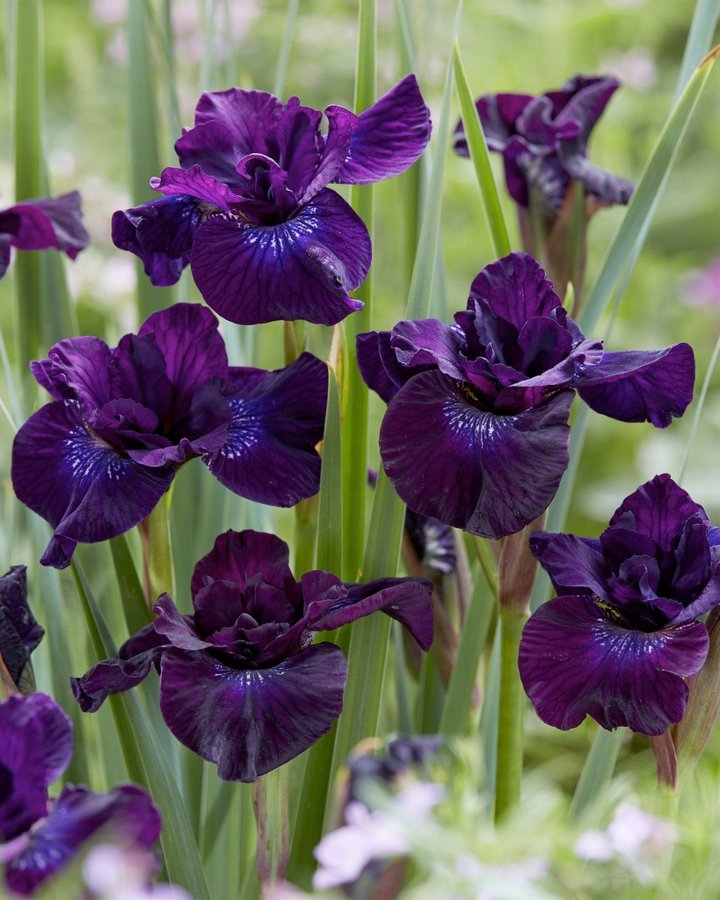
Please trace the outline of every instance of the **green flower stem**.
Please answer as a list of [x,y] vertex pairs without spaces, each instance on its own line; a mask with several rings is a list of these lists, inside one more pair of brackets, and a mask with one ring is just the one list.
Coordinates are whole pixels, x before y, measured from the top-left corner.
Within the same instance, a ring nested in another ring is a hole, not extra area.
[[621,747],[623,736],[623,729],[608,731],[598,726],[589,752],[584,764],[570,807],[568,816],[570,823],[577,823],[586,815],[595,799],[601,795],[611,779]]
[[256,866],[262,888],[267,888],[284,878],[287,866],[289,847],[289,815],[287,766],[281,766],[260,778],[254,788],[253,799],[257,828]]
[[711,613],[707,623],[710,634],[710,645],[705,663],[697,674],[688,679],[689,689],[689,698],[684,717],[676,726],[674,738],[677,748],[681,772],[690,771],[698,761],[720,717],[720,628],[718,624],[719,615],[716,610]]
[[163,592],[176,596],[176,589],[170,529],[170,506],[172,490],[166,493],[150,515],[139,526],[143,550],[143,583],[148,609],[152,609],[155,602]]
[[500,821],[507,812],[517,805],[520,800],[523,759],[525,697],[518,670],[518,653],[522,629],[527,618],[526,613],[514,609],[501,607],[499,621],[501,636],[501,667],[497,754],[497,774],[495,798],[495,820]]

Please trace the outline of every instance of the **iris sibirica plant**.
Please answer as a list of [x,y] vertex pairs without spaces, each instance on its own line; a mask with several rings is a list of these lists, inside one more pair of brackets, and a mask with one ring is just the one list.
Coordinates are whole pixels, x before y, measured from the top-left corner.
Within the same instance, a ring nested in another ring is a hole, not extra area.
[[96,711],[109,694],[127,690],[146,678],[154,664],[160,670],[160,704],[163,718],[175,737],[203,758],[216,764],[221,779],[251,782],[303,752],[329,730],[342,710],[347,666],[342,650],[332,642],[311,643],[315,633],[333,630],[379,610],[402,623],[424,651],[432,644],[433,628],[430,580],[415,578],[386,578],[363,584],[344,583],[330,572],[310,571],[296,581],[290,569],[288,546],[274,535],[249,531],[220,534],[211,552],[196,564],[191,585],[194,614],[182,616],[167,593],[160,597],[154,609],[158,618],[122,646],[118,658],[100,662],[81,678],[72,680],[74,693],[84,711]]
[[60,568],[67,566],[78,542],[101,542],[125,532],[147,517],[171,484],[179,466],[198,455],[221,483],[242,497],[277,506],[291,506],[319,489],[320,459],[314,447],[322,437],[327,393],[326,365],[307,352],[285,369],[274,371],[230,366],[214,314],[197,304],[179,304],[152,315],[135,334],[125,335],[114,350],[97,337],[73,337],[54,345],[46,359],[32,362],[33,375],[54,399],[36,413],[20,428],[13,446],[12,478],[17,497],[51,524],[55,531],[41,562]]
[[688,696],[687,677],[697,673],[705,661],[709,646],[708,628],[699,618],[720,604],[720,530],[711,525],[703,508],[667,475],[660,475],[643,485],[622,502],[598,540],[567,534],[536,533],[530,540],[531,550],[551,577],[557,597],[540,607],[529,619],[522,636],[519,661],[522,682],[541,719],[562,730],[578,726],[588,714],[607,730],[625,726],[644,735],[659,735],[683,718]]
[[337,105],[326,108],[327,132],[321,132],[322,113],[291,98],[286,105],[269,93],[237,89],[203,94],[196,107],[194,127],[185,131],[175,145],[181,167],[167,168],[150,185],[166,197],[113,215],[114,244],[139,256],[152,283],[161,286],[174,284],[187,264],[205,301],[223,318],[242,324],[299,319],[332,326],[364,305],[347,295],[364,281],[371,262],[371,243],[365,224],[341,196],[328,188],[328,184],[369,184],[401,173],[419,159],[430,137],[430,119],[415,77],[410,74],[359,116]]
[[401,498],[415,511],[483,537],[498,538],[518,531],[543,513],[555,494],[568,463],[569,413],[575,391],[595,411],[627,423],[647,421],[661,428],[685,411],[693,396],[694,356],[687,343],[655,351],[605,352],[602,341],[586,338],[568,315],[535,258],[516,252],[486,267],[472,282],[466,310],[458,312],[452,325],[433,319],[400,322],[389,332],[371,332],[358,337],[358,360],[365,382],[389,404],[380,430],[380,450],[385,470]]

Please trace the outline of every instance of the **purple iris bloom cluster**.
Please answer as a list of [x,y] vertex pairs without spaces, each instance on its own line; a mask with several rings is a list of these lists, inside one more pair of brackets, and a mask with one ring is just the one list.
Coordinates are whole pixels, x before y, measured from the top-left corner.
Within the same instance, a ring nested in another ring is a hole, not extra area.
[[[570,182],[574,179],[581,183],[587,193],[595,196],[603,204],[626,204],[632,195],[633,185],[629,180],[611,174],[591,164],[587,159],[587,144],[592,130],[620,83],[613,77],[577,75],[559,89],[536,96],[504,93],[479,97],[476,106],[490,150],[502,153],[507,187],[510,194],[521,207],[529,207],[531,192],[537,192],[547,210],[556,214],[562,205]],[[455,151],[467,157],[469,153],[463,128],[460,122],[455,133]]]
[[5,670],[0,672],[0,685],[3,681],[3,675],[10,678],[12,684],[8,686],[12,691],[13,687],[29,694],[34,688],[34,681],[29,663],[31,654],[38,645],[44,635],[44,630],[35,620],[27,602],[27,589],[26,568],[22,566],[14,566],[0,578],[0,663]]
[[67,566],[77,543],[103,541],[129,530],[149,514],[170,485],[179,466],[198,455],[223,485],[251,500],[286,508],[319,490],[320,459],[315,449],[323,434],[327,389],[327,367],[307,352],[286,368],[276,371],[230,366],[215,315],[200,305],[182,303],[150,316],[137,333],[125,335],[114,350],[97,337],[74,337],[55,344],[47,359],[31,363],[36,380],[55,398],[21,426],[13,445],[12,476],[17,497],[53,525],[54,533],[41,562],[60,568]]
[[72,259],[89,244],[89,236],[82,223],[81,198],[77,190],[54,198],[44,198],[24,201],[0,212],[0,278],[4,276],[10,263],[11,248],[30,251],[54,248],[64,252]]
[[569,412],[575,391],[597,412],[625,422],[648,421],[661,428],[683,413],[693,397],[694,355],[687,343],[655,351],[606,352],[601,341],[587,339],[568,315],[535,258],[515,252],[486,267],[473,281],[466,310],[457,313],[452,325],[433,319],[400,322],[389,332],[370,332],[357,337],[358,362],[367,385],[389,403],[380,431],[380,449],[384,467],[402,500],[414,511],[485,537],[498,538],[522,529],[545,510],[555,494],[568,462]]
[[105,794],[96,794],[83,787],[66,785],[57,800],[48,800],[48,787],[68,768],[73,750],[72,723],[53,699],[44,694],[33,694],[27,697],[13,695],[0,705],[0,861],[4,868],[6,887],[16,895],[29,896],[67,867],[87,841],[100,832],[109,830],[123,844],[144,847],[153,846],[162,828],[160,815],[145,792],[134,785],[121,785]]
[[698,617],[720,605],[720,529],[712,527],[704,510],[666,474],[650,480],[625,499],[598,540],[566,534],[537,533],[530,539],[531,550],[549,574],[558,596],[539,608],[530,618],[523,631],[519,660],[520,677],[542,721],[564,730],[578,726],[588,714],[607,730],[622,726],[647,735],[660,735],[683,717],[688,697],[686,678],[698,672],[705,662],[709,644],[708,630]]
[[113,243],[140,256],[153,285],[173,285],[187,264],[204,299],[221,317],[240,324],[299,319],[331,326],[364,305],[347,295],[364,281],[371,262],[371,244],[365,225],[343,198],[327,187],[331,183],[367,184],[399,174],[419,159],[430,137],[430,118],[414,75],[410,74],[359,116],[337,105],[326,108],[327,133],[321,132],[322,113],[292,98],[286,105],[269,93],[237,89],[203,94],[196,107],[195,127],[185,131],[175,145],[181,167],[165,169],[150,185],[166,197],[113,215]]
[[194,614],[182,616],[167,593],[160,597],[154,609],[158,618],[123,645],[118,658],[100,662],[80,679],[73,679],[73,690],[83,711],[96,711],[109,694],[130,689],[145,678],[154,664],[160,670],[160,705],[164,720],[176,738],[200,756],[216,764],[221,779],[250,782],[299,755],[327,732],[341,712],[348,665],[340,648],[329,642],[312,643],[314,633],[336,629],[380,609],[403,624],[422,649],[428,649],[433,638],[432,582],[416,578],[388,578],[363,584],[348,584],[326,571],[310,571],[296,581],[289,567],[288,545],[272,534],[228,531],[218,537],[211,552],[196,564],[191,585]]

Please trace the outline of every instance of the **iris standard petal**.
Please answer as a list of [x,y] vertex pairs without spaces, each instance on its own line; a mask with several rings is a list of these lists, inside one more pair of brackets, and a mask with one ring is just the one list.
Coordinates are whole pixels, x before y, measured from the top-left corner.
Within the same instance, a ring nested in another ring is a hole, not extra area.
[[329,123],[328,133],[325,139],[323,150],[311,180],[306,186],[299,199],[300,204],[305,204],[336,178],[337,174],[342,167],[348,155],[357,118],[353,113],[339,106],[331,106],[324,111]]
[[105,794],[96,794],[83,787],[74,787],[69,784],[54,804],[48,817],[31,834],[27,847],[7,865],[5,875],[8,887],[21,896],[30,896],[47,880],[63,870],[86,842],[102,828],[108,828],[120,842],[150,846],[158,839],[162,825],[160,815],[145,792],[134,785],[122,785]]
[[60,341],[51,348],[46,359],[31,362],[30,367],[37,382],[57,400],[77,400],[85,410],[95,409],[110,400],[111,396],[108,374],[112,352],[105,342],[94,336],[80,336]]
[[241,154],[235,148],[230,131],[222,123],[208,122],[189,129],[184,129],[182,135],[176,142],[174,147],[183,169],[190,169],[197,166],[207,175],[222,182],[231,188],[239,186],[236,168]]
[[190,196],[209,204],[223,211],[228,211],[231,204],[243,200],[240,196],[234,193],[227,184],[219,181],[211,175],[206,173],[198,164],[188,168],[169,167],[164,169],[160,177],[150,178],[150,187],[166,196]]
[[694,622],[653,632],[634,631],[617,625],[603,614],[601,605],[588,596],[566,596],[551,600],[533,614],[524,628],[520,647],[519,666],[522,682],[541,719],[554,727],[565,730],[578,726],[588,714],[607,730],[624,725],[641,734],[660,735],[683,717],[689,689],[682,678],[699,671],[707,654],[709,639],[703,623]]
[[529,538],[530,550],[551,578],[555,590],[560,594],[590,593],[602,598],[607,598],[607,579],[612,573],[603,555],[603,551],[597,541],[593,542],[570,534],[537,532]]
[[257,226],[229,215],[211,216],[195,233],[191,255],[193,276],[204,299],[222,317],[238,324],[255,324],[272,321],[300,319],[326,325],[335,324],[364,305],[346,294],[358,287],[366,276],[371,260],[371,245],[365,224],[340,196],[327,189],[322,191],[293,218],[275,225]]
[[648,421],[657,427],[667,427],[673,418],[682,415],[692,399],[695,372],[694,355],[690,345],[682,343],[657,351],[605,352],[599,365],[587,367],[576,379],[574,384],[583,400],[595,411],[616,419],[629,422]]
[[347,666],[342,651],[332,644],[323,643],[314,645],[270,668],[250,670],[230,668],[207,654],[172,650],[164,653],[161,678],[161,710],[166,723],[177,739],[203,758],[216,764],[220,779],[251,782],[300,754],[327,732],[341,712]]
[[422,155],[430,138],[431,128],[430,115],[422,96],[415,75],[409,74],[370,107],[357,117],[347,160],[333,180],[337,183],[367,184],[397,175],[409,168]]
[[231,388],[225,393],[232,412],[227,441],[221,449],[202,458],[213,474],[225,485],[240,495],[256,501],[278,506],[291,506],[319,490],[320,458],[315,449],[323,434],[327,392],[327,366],[311,354],[304,353],[286,369],[269,372],[256,369],[230,369]]
[[479,535],[495,538],[518,531],[545,510],[555,494],[568,461],[567,444],[569,437],[568,415],[573,396],[571,392],[563,392],[541,406],[516,415],[499,416],[473,405],[464,389],[437,371],[416,374],[398,393],[388,407],[380,432],[380,449],[385,469],[401,498],[415,511]]
[[471,286],[467,309],[472,309],[475,301],[485,300],[494,314],[520,330],[530,318],[548,316],[561,304],[552,284],[545,276],[545,272],[533,257],[525,253],[512,253],[485,267],[476,277]]
[[459,328],[451,326],[437,319],[402,320],[390,332],[390,343],[399,363],[406,368],[419,368],[423,366],[436,366],[443,374],[460,381],[466,380],[461,353],[465,348],[465,340]]
[[559,124],[570,122],[577,123],[580,129],[579,136],[584,142],[588,140],[590,133],[601,116],[607,104],[620,85],[619,81],[611,76],[586,76],[578,75],[567,81],[558,92],[549,92],[547,96],[552,100],[557,110],[555,121]]
[[370,332],[358,335],[356,341],[357,364],[366,385],[388,403],[406,381],[417,372],[401,365],[391,345],[391,332],[383,331],[381,332]]
[[[476,102],[476,109],[481,121],[484,134],[490,150],[502,152],[511,138],[516,132],[516,122],[526,106],[534,98],[530,95],[518,94],[502,94],[481,96]],[[454,150],[461,156],[469,156],[469,151],[462,121],[456,125]]]
[[229,581],[243,591],[254,582],[260,581],[282,589],[295,583],[289,565],[289,550],[287,544],[275,535],[248,530],[240,532],[230,530],[217,537],[211,551],[198,561],[193,572],[191,584],[191,593],[194,597],[205,587],[214,581]]
[[[55,527],[55,536],[70,542],[97,542],[119,535],[136,525],[149,514],[170,485],[174,475],[173,470],[155,470],[144,467],[120,455],[88,430],[76,405],[71,402],[54,402],[40,409],[20,429],[13,444],[12,473],[13,485],[18,498]],[[68,558],[51,563],[59,568],[70,563]]]
[[195,115],[196,126],[211,122],[218,123],[224,126],[230,135],[233,145],[239,154],[261,153],[270,155],[266,137],[273,132],[284,107],[280,100],[269,93],[261,91],[250,91],[237,88],[231,88],[220,92],[207,92],[202,94],[196,106]]

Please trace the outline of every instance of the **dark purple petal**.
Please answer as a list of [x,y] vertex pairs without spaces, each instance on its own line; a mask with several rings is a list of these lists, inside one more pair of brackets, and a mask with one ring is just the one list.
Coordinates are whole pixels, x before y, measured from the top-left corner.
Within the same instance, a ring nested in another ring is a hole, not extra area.
[[157,667],[162,654],[169,646],[168,640],[156,631],[153,622],[143,628],[120,648],[119,657],[99,662],[81,677],[71,677],[71,687],[76,700],[84,712],[95,712],[110,694],[122,692],[135,686],[145,679],[153,666]]
[[601,548],[597,541],[593,542],[568,534],[537,532],[528,539],[531,551],[549,575],[556,591],[560,594],[590,593],[607,599],[607,578],[611,574]]
[[286,174],[288,190],[296,197],[302,196],[321,160],[323,142],[319,129],[322,116],[320,111],[300,105],[298,98],[293,98],[284,108],[278,117],[272,132],[266,135],[269,152],[268,154]]
[[191,617],[182,615],[168,594],[162,594],[152,609],[158,617],[153,624],[157,633],[165,638],[166,643],[183,650],[200,650],[210,648],[216,645],[200,638]]
[[39,644],[44,634],[44,629],[36,622],[27,601],[27,587],[26,568],[22,566],[14,566],[0,578],[0,655],[14,683],[19,686],[23,672],[33,652]]
[[241,154],[235,149],[231,133],[223,124],[208,122],[191,129],[185,130],[174,146],[183,169],[190,169],[197,165],[207,175],[235,188],[239,185],[236,168]]
[[586,76],[578,75],[567,81],[559,91],[547,94],[558,108],[555,119],[556,123],[561,124],[572,122],[579,126],[579,138],[586,143],[591,132],[620,83],[616,78],[609,76]]
[[[428,650],[433,640],[432,580],[416,578],[386,578],[363,584],[347,584],[347,596],[328,608],[311,626],[311,631],[333,630],[379,610],[384,612],[405,626],[422,650]],[[312,614],[312,603],[307,614]]]
[[568,461],[567,444],[569,437],[568,415],[573,396],[571,392],[563,392],[539,407],[516,415],[499,416],[472,405],[463,389],[438,372],[426,372],[415,376],[400,390],[389,406],[380,432],[380,447],[385,469],[398,493],[412,510],[477,534],[495,538],[518,531],[545,510],[555,494]]
[[587,193],[597,196],[604,203],[609,205],[618,204],[628,204],[635,188],[633,182],[623,177],[615,175],[590,163],[585,156],[585,148],[580,139],[570,141],[561,141],[558,146],[558,160],[567,174],[581,183]]
[[329,128],[320,160],[310,182],[306,187],[300,199],[300,203],[305,204],[331,182],[335,179],[337,174],[342,167],[348,155],[357,118],[353,113],[339,106],[330,106],[325,111],[329,124]]
[[251,782],[300,754],[327,732],[341,712],[347,665],[341,650],[332,644],[322,643],[310,647],[271,668],[251,670],[230,669],[206,653],[189,653],[177,650],[168,651],[163,657],[161,681],[161,710],[166,723],[177,739],[203,758],[216,764],[220,779]]
[[367,386],[378,394],[388,404],[400,387],[417,372],[400,364],[391,345],[391,332],[367,332],[357,336],[356,345],[358,367]]
[[709,640],[705,625],[695,622],[651,632],[633,631],[615,624],[604,617],[600,606],[587,596],[567,596],[553,599],[533,614],[524,629],[520,648],[519,665],[522,682],[541,719],[554,727],[565,730],[578,726],[588,714],[607,730],[626,725],[638,734],[659,735],[682,718],[689,690],[682,678],[698,671],[706,658]]
[[31,361],[30,367],[36,380],[57,400],[77,400],[85,410],[94,409],[110,400],[111,395],[108,374],[112,352],[105,342],[98,338],[89,336],[81,336],[63,340],[53,346],[44,360]]
[[202,211],[200,203],[195,197],[180,195],[160,199],[125,211],[116,211],[112,218],[112,240],[118,248],[134,253],[142,260],[145,272],[155,286],[168,286],[176,283],[188,262],[194,234],[202,221]]
[[667,427],[674,417],[682,415],[692,399],[695,372],[694,353],[688,344],[678,344],[658,351],[605,352],[599,365],[587,367],[576,380],[575,384],[583,400],[597,412],[627,422],[649,421],[657,427]]
[[525,253],[512,253],[489,265],[477,275],[471,286],[468,304],[468,309],[472,309],[475,301],[485,300],[494,314],[520,330],[531,317],[548,316],[562,304],[553,289],[552,283],[546,279],[545,272],[533,257]]
[[325,364],[310,354],[304,353],[287,368],[272,372],[234,368],[229,371],[232,387],[225,392],[232,412],[227,442],[220,450],[204,457],[204,461],[221,483],[240,495],[255,501],[277,506],[291,506],[319,490],[320,459],[315,449],[323,434],[327,394],[327,369]]
[[[155,470],[143,467],[122,456],[87,430],[76,404],[55,402],[45,406],[27,420],[17,434],[13,446],[12,473],[13,485],[18,498],[55,527],[55,538],[68,542],[93,542],[106,540],[130,529],[147,516],[170,485],[175,473],[171,470]],[[44,559],[59,567],[69,564],[69,557],[56,553],[60,548],[52,540]]]
[[15,206],[0,212],[0,233],[11,234],[11,245],[24,250],[40,250],[52,247],[63,251],[72,259],[89,244],[89,236],[82,223],[81,198],[77,190],[54,198],[44,198],[26,201]]
[[269,321],[300,319],[327,325],[335,324],[364,305],[346,294],[362,283],[370,266],[371,246],[365,225],[342,198],[331,190],[323,190],[293,218],[275,225],[260,227],[230,216],[211,216],[195,234],[191,256],[193,276],[204,299],[222,317],[239,324],[255,324]]
[[[489,149],[493,151],[503,151],[510,139],[516,132],[516,124],[517,120],[529,102],[534,98],[530,95],[518,94],[505,94],[501,94],[481,96],[476,102],[476,107]],[[462,120],[456,125],[454,150],[461,156],[469,156]]]
[[177,303],[166,309],[151,315],[139,329],[138,336],[150,339],[161,352],[164,359],[165,374],[178,394],[190,396],[203,384],[213,378],[226,379],[228,374],[228,361],[224,341],[218,330],[218,320],[209,310],[199,304]]
[[195,122],[196,126],[211,122],[219,123],[227,129],[235,149],[240,156],[258,152],[270,156],[267,138],[273,131],[285,107],[276,97],[264,91],[249,91],[236,88],[232,88],[224,91],[203,93],[198,102],[195,112]]
[[409,74],[369,108],[359,115],[357,119],[347,160],[334,179],[337,183],[367,184],[397,175],[409,168],[422,154],[430,138],[431,126],[429,111],[425,104],[415,75]]
[[459,329],[435,319],[424,319],[411,321],[401,321],[392,330],[390,340],[391,346],[400,364],[405,368],[438,367],[443,374],[460,381],[466,381],[460,354],[465,348],[465,340]]
[[254,582],[261,581],[282,589],[295,582],[289,567],[289,552],[287,544],[274,535],[247,530],[240,532],[230,530],[217,537],[211,551],[196,563],[191,582],[191,592],[194,598],[205,586],[215,581],[231,582],[243,591]]
[[6,881],[9,888],[20,895],[29,896],[48,879],[62,871],[79,851],[84,843],[92,838],[101,828],[109,830],[115,839],[125,844],[151,846],[158,838],[161,828],[161,818],[146,792],[133,785],[122,785],[105,794],[96,794],[83,787],[68,785],[54,804],[47,819],[31,833],[29,842],[24,850],[10,861],[6,868]]
[[199,165],[195,165],[190,168],[165,168],[159,177],[150,179],[150,186],[155,190],[167,196],[189,196],[213,205],[222,211],[228,211],[231,204],[242,199],[239,195],[233,193],[228,186],[202,170]]

